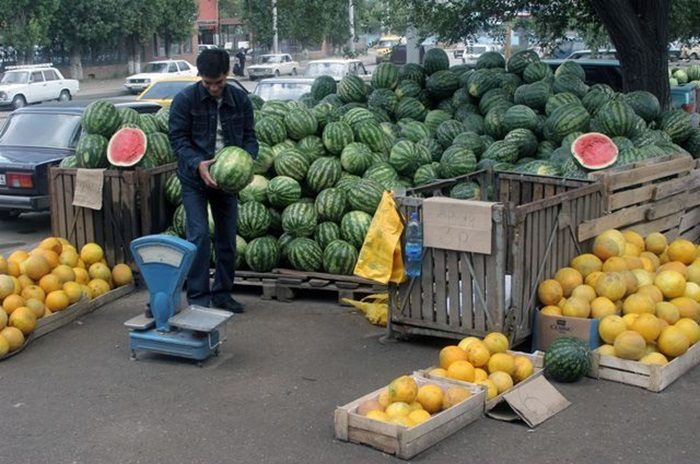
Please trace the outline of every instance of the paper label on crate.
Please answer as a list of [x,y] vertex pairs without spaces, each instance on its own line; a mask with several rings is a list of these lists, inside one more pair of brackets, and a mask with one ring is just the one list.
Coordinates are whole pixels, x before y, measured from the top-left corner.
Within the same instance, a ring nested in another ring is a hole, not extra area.
[[423,200],[423,241],[425,247],[478,253],[490,255],[492,247],[492,207],[497,203],[478,201],[462,200],[440,197],[434,197]]
[[530,427],[534,427],[542,423],[559,412],[567,408],[571,403],[556,390],[542,375],[531,381],[509,392],[503,394],[503,398],[518,416]]
[[72,204],[74,206],[89,208],[95,210],[102,210],[103,200],[104,169],[77,169],[76,181],[75,182],[74,196]]

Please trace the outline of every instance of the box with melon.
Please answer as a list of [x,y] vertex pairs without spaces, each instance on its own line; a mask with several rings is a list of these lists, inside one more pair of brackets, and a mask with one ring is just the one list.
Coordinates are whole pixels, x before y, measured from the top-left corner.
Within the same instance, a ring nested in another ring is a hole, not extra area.
[[78,314],[78,311],[98,307],[98,302],[107,300],[106,296],[119,287],[130,287],[133,281],[131,269],[126,264],[118,264],[110,268],[104,258],[103,250],[98,244],[88,243],[78,250],[64,238],[49,237],[40,242],[38,246],[30,251],[16,250],[6,257],[0,256],[0,358],[18,351],[35,336],[41,335],[63,324],[55,323],[59,320],[70,322],[68,315]]
[[[598,320],[598,335],[601,345],[593,351],[594,375],[605,378],[599,367],[608,364],[628,369],[636,365],[640,374],[647,378],[638,385],[649,388],[649,378],[661,372],[655,366],[684,365],[683,372],[700,362],[700,287],[700,247],[685,239],[668,240],[662,233],[652,233],[644,237],[631,230],[622,232],[612,229],[600,234],[594,239],[591,252],[574,257],[569,266],[558,270],[555,275],[539,284],[538,295],[541,306],[539,315],[555,318],[586,318]],[[658,379],[655,389],[661,389]]]

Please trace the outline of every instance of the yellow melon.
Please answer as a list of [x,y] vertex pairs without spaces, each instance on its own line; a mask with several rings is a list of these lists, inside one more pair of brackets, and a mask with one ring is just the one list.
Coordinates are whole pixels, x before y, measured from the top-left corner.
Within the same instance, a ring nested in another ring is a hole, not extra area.
[[642,269],[636,269],[631,271],[635,277],[637,282],[637,287],[642,287],[648,285],[653,285],[655,274]]
[[9,326],[18,328],[25,336],[30,334],[35,330],[37,321],[36,315],[34,313],[30,308],[24,306],[19,308],[18,308],[10,314],[8,324]]
[[687,267],[687,280],[696,284],[700,285],[700,261],[695,260],[692,264]]
[[474,381],[484,380],[488,378],[488,374],[487,371],[481,368],[475,368],[474,371]]
[[624,301],[623,306],[623,314],[635,313],[638,314],[646,313],[655,314],[655,303],[648,295],[637,293],[629,295]]
[[570,317],[587,318],[590,316],[591,308],[590,304],[587,300],[577,297],[568,298],[566,303],[562,309],[563,316]]
[[669,270],[658,272],[653,284],[660,289],[666,299],[670,299],[683,296],[685,290],[686,280],[678,271]]
[[646,342],[642,335],[632,330],[626,330],[617,335],[614,341],[615,355],[620,358],[637,361],[644,356],[646,347]]
[[623,256],[628,257],[639,257],[642,251],[638,246],[632,243],[628,242],[627,242],[625,246],[625,250]]
[[447,376],[447,370],[442,368],[434,368],[429,371],[429,375],[435,377],[439,377],[446,378]]
[[45,299],[45,294],[44,290],[40,287],[36,285],[31,285],[26,287],[22,290],[21,295],[25,300],[32,298],[43,302]]
[[671,300],[670,303],[676,306],[679,310],[680,318],[688,318],[692,319],[696,321],[700,321],[700,303],[699,303],[692,299],[687,297],[679,297]]
[[595,349],[596,353],[597,351],[600,355],[607,356],[615,356],[615,353],[614,346],[610,344],[604,344]]
[[388,405],[385,410],[386,414],[391,418],[395,418],[401,416],[407,416],[411,412],[411,408],[409,404],[405,402],[399,401],[395,401]]
[[677,239],[670,243],[667,250],[668,257],[672,261],[678,261],[686,265],[692,264],[696,257],[696,247],[691,241],[683,239]]
[[578,271],[584,278],[593,272],[601,271],[603,264],[601,260],[595,255],[591,253],[587,253],[579,255],[572,259],[570,266]]
[[667,270],[671,270],[675,271],[679,273],[687,280],[688,272],[686,265],[678,261],[670,261],[664,264],[663,264],[657,269],[657,273]]
[[584,279],[584,283],[594,288],[596,287],[596,284],[598,280],[604,273],[601,271],[595,271],[591,273]]
[[508,373],[501,371],[497,371],[489,374],[489,380],[491,380],[497,388],[498,394],[501,394],[513,387],[514,383],[512,377]]
[[14,282],[10,276],[4,274],[0,274],[0,302],[6,297],[14,293],[15,289]]
[[639,286],[641,287],[636,292],[640,294],[644,294],[648,296],[656,303],[663,301],[664,296],[660,289],[654,285]]
[[50,250],[57,254],[59,254],[62,252],[63,246],[62,242],[58,238],[54,237],[48,237],[40,242],[39,248]]
[[422,385],[418,390],[416,400],[421,405],[424,410],[431,414],[437,413],[441,410],[444,397],[444,392],[439,386],[432,384]]
[[43,317],[45,313],[46,309],[44,303],[36,298],[30,298],[25,301],[25,307],[29,308],[34,314],[37,319],[39,319]]
[[685,334],[689,341],[690,345],[692,345],[700,341],[700,325],[695,320],[688,318],[681,318],[673,325],[682,331]]
[[491,380],[487,379],[481,379],[483,380],[478,380],[473,383],[483,386],[487,392],[487,400],[491,400],[497,396],[498,396],[498,390],[495,384]]
[[393,380],[388,387],[388,393],[390,402],[401,402],[410,403],[415,401],[418,391],[418,387],[415,380],[410,376],[404,375]]
[[20,348],[24,344],[25,338],[23,333],[18,328],[9,326],[0,331],[0,337],[3,337],[8,343],[9,348],[9,352],[13,352]]
[[619,274],[622,276],[626,284],[626,294],[628,295],[636,292],[638,288],[638,283],[636,278],[632,271],[621,271]]
[[646,342],[654,342],[658,337],[662,328],[657,317],[655,315],[648,313],[643,313],[636,318],[632,325],[632,330],[642,335]]
[[634,313],[630,313],[622,316],[622,318],[624,321],[626,325],[628,330],[632,330],[631,329],[633,323],[639,315],[640,314]]
[[467,399],[473,395],[468,389],[460,386],[450,386],[447,390],[443,398],[443,402],[442,409],[447,409]]
[[669,302],[662,301],[655,304],[655,313],[658,318],[664,320],[670,324],[675,324],[680,318],[680,312],[677,306]]
[[[10,346],[8,341],[0,334],[0,358],[4,357],[7,353],[9,353]],[[1,326],[0,330],[2,330]]]
[[467,352],[455,345],[449,345],[440,350],[439,356],[439,363],[440,367],[444,369],[448,369],[451,364],[456,361],[460,360],[467,361],[468,359]]
[[0,274],[6,274],[8,270],[7,264],[7,260],[1,255],[0,256]]
[[124,264],[117,264],[112,270],[111,274],[112,280],[117,288],[118,287],[129,284],[133,282],[133,275],[131,269],[128,265]]
[[103,259],[104,255],[103,249],[99,245],[95,243],[88,243],[81,248],[80,255],[80,259],[88,266],[95,263],[99,262]]
[[44,258],[48,263],[50,268],[53,269],[60,264],[59,261],[59,255],[53,251],[48,249],[43,249],[39,248],[34,250],[33,250],[32,254],[36,256],[40,256]]
[[590,317],[597,319],[602,319],[609,315],[613,315],[617,313],[617,309],[616,305],[612,301],[605,297],[596,297],[591,303],[591,312]]
[[447,369],[447,377],[450,378],[463,381],[472,382],[474,379],[475,372],[474,371],[474,366],[469,362],[465,360],[458,360],[451,363]]
[[603,273],[595,284],[596,295],[606,297],[612,301],[616,301],[623,298],[627,291],[627,284],[624,277],[619,273]]
[[584,284],[575,288],[572,292],[572,297],[577,297],[586,300],[590,302],[596,298],[596,293],[594,288],[588,285]]
[[88,270],[89,276],[93,279],[101,279],[108,282],[111,280],[112,274],[109,268],[105,264],[98,262],[99,263],[94,263],[90,266]]
[[70,304],[70,300],[67,294],[62,290],[56,290],[47,294],[44,304],[50,311],[54,312],[63,310],[67,308]]
[[648,272],[654,273],[656,269],[656,268],[653,263],[650,259],[644,256],[643,256],[639,258],[639,259],[642,265],[642,269]]
[[90,277],[87,270],[83,268],[75,267],[74,266],[73,271],[75,275],[75,282],[76,282],[82,285],[86,285],[90,282]]
[[48,274],[41,278],[39,282],[39,286],[43,289],[46,294],[48,294],[53,291],[60,290],[62,287],[62,283],[60,279],[57,275],[53,274]]
[[33,280],[38,280],[42,277],[47,274],[51,271],[49,264],[46,259],[42,256],[30,256],[24,261],[20,264],[20,272],[28,277]]
[[487,368],[489,373],[493,373],[497,371],[502,371],[512,376],[515,369],[515,365],[514,356],[508,353],[494,353],[490,358],[487,364]]
[[697,302],[700,302],[700,285],[693,282],[688,281],[686,284],[686,288],[683,296],[690,298]]
[[670,325],[662,330],[657,340],[657,345],[660,352],[669,357],[676,357],[685,353],[688,349],[690,345],[690,341],[683,330],[673,325]]
[[78,283],[73,281],[69,281],[63,284],[63,290],[68,297],[70,304],[75,303],[81,299],[83,295],[82,286]]
[[416,425],[420,424],[430,419],[432,415],[428,411],[422,410],[416,410],[409,413],[408,419]]
[[509,341],[507,337],[503,334],[499,332],[490,332],[484,337],[483,342],[489,350],[490,354],[501,353],[505,353],[509,348]]
[[616,337],[621,333],[629,329],[628,328],[623,318],[617,315],[610,315],[605,317],[600,321],[598,329],[599,334],[602,340],[607,343],[610,344],[614,343]]
[[645,267],[641,258],[640,257],[632,256],[624,256],[625,263],[628,270],[643,269]]
[[12,313],[17,309],[25,305],[25,299],[22,297],[13,293],[5,298],[2,303],[2,307],[7,314],[11,316]]
[[458,347],[465,351],[466,352],[470,343],[474,341],[480,341],[480,339],[476,337],[472,336],[469,336],[464,338],[458,343]]
[[532,360],[526,356],[519,355],[514,357],[514,361],[515,367],[512,376],[514,382],[518,383],[530,377],[534,372],[534,366]]
[[18,265],[29,257],[29,253],[27,251],[23,250],[17,250],[13,252],[12,252],[7,259],[8,263],[13,262],[17,264]]
[[604,261],[613,256],[621,256],[625,253],[626,241],[624,235],[617,230],[612,229],[604,232],[599,235],[594,239],[593,248],[593,253],[603,261]]
[[645,251],[640,254],[640,259],[644,260],[648,261],[651,265],[653,269],[646,269],[653,272],[654,271],[661,265],[659,257],[655,254],[649,251]]
[[645,243],[644,239],[641,235],[636,232],[632,230],[627,230],[622,232],[624,239],[625,237],[626,242],[635,245],[641,252],[645,251]]
[[658,365],[662,366],[668,363],[668,359],[662,354],[657,352],[658,353],[651,353],[647,354],[640,359],[641,363],[649,365]]
[[373,411],[369,411],[366,416],[367,417],[374,420],[386,423],[389,423],[390,419],[388,415],[383,411],[379,411],[375,410]]
[[659,256],[666,250],[668,244],[665,236],[660,233],[656,232],[648,235],[645,239],[645,249]]
[[87,285],[91,292],[91,298],[96,298],[110,291],[111,287],[107,281],[100,279],[92,279]]
[[59,279],[61,286],[67,282],[74,282],[76,277],[72,267],[67,265],[61,264],[52,270],[52,274],[56,275]]
[[32,279],[27,276],[23,274],[19,276],[18,275],[17,279],[20,285],[20,290],[24,290],[25,288],[30,286],[35,285],[35,283]]
[[561,316],[562,314],[562,309],[557,306],[553,305],[548,305],[544,307],[543,307],[540,312],[544,315],[555,316]]
[[76,266],[79,260],[79,256],[76,250],[72,248],[65,248],[59,256],[59,263],[68,266],[72,268]]
[[571,294],[574,288],[578,286],[583,284],[583,278],[581,274],[576,269],[569,267],[565,267],[558,270],[554,277],[555,280],[559,282],[562,288],[564,297],[568,298]]
[[627,261],[622,257],[614,256],[607,259],[604,263],[602,269],[603,272],[619,272],[628,270]]
[[545,305],[555,305],[562,299],[563,295],[563,289],[560,283],[556,280],[552,279],[548,279],[540,283],[538,287],[538,297],[541,303]]
[[491,355],[488,349],[485,344],[481,341],[477,341],[470,344],[467,351],[468,361],[475,367],[482,367],[486,365]]

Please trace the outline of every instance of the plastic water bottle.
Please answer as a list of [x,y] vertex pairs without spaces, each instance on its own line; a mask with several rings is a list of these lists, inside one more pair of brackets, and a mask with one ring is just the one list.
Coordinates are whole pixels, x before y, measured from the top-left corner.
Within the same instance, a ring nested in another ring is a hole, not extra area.
[[419,277],[421,274],[422,261],[423,243],[423,234],[422,225],[418,218],[417,212],[412,212],[406,227],[406,239],[404,251],[405,270],[407,277]]

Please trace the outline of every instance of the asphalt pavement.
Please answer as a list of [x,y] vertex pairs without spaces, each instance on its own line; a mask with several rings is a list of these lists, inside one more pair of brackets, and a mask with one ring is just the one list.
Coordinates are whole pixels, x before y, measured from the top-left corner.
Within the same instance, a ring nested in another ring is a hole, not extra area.
[[[40,339],[18,355],[0,363],[0,415],[3,433],[0,463],[27,464],[235,463],[353,463],[402,462],[371,448],[334,439],[333,409],[385,385],[397,376],[434,364],[445,340],[421,339],[385,344],[378,342],[384,330],[368,324],[361,315],[337,304],[330,293],[323,296],[306,294],[290,303],[260,300],[258,289],[250,288],[235,292],[249,311],[233,317],[220,355],[199,368],[192,362],[142,353],[137,361],[129,360],[128,337],[123,322],[142,311],[148,294],[140,290]],[[554,384],[572,405],[536,428],[482,418],[415,457],[412,461],[430,463],[586,463],[684,464],[697,463],[700,449],[697,431],[700,424],[700,368],[696,367],[661,393],[651,393],[640,388],[586,378],[574,384]]]

